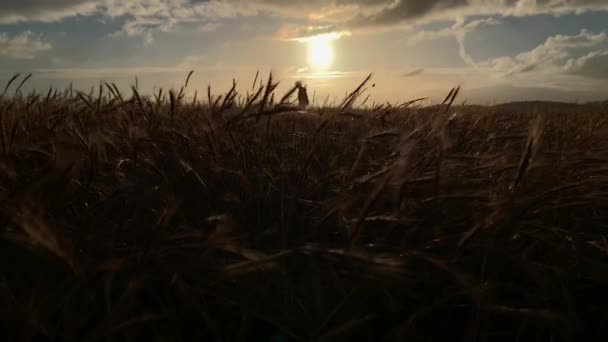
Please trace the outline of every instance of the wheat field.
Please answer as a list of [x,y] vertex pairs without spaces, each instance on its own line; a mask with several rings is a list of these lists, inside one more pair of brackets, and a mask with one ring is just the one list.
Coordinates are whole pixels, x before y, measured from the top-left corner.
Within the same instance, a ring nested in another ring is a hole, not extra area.
[[72,89],[25,93],[21,89],[29,77],[15,75],[0,97],[0,221],[0,326],[6,341],[182,341],[205,340],[240,341],[332,341],[336,340],[437,341],[448,333],[454,341],[544,341],[595,340],[605,336],[608,317],[608,104],[517,103],[484,107],[459,104],[459,88],[452,89],[443,103],[430,104],[420,99],[394,104],[375,104],[364,97],[369,77],[340,103],[297,108],[293,93],[275,94],[277,83],[272,77],[245,93],[233,88],[219,96],[209,89],[187,97],[188,79],[182,88],[149,95],[123,91],[106,82],[86,93]]

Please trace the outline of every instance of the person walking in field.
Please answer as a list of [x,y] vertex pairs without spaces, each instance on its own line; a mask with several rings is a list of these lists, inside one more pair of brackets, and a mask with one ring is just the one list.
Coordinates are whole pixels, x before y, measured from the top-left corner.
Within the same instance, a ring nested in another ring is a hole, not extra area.
[[309,100],[306,87],[304,87],[300,81],[297,81],[295,85],[298,90],[298,98],[299,108],[304,109],[309,106]]

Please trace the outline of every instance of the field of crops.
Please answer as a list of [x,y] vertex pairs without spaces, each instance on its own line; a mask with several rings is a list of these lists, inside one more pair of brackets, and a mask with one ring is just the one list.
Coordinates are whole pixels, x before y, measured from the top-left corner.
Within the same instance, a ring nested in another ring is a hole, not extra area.
[[17,76],[0,98],[0,328],[6,341],[183,341],[206,340],[239,341],[332,341],[336,340],[417,341],[471,341],[532,340],[537,341],[598,340],[608,332],[608,104],[517,103],[490,107],[458,105],[458,89],[454,89],[443,104],[425,105],[425,101],[410,101],[392,105],[365,102],[366,81],[339,105],[296,108],[293,93],[275,95],[273,78],[243,94],[235,87],[220,96],[211,89],[202,96],[185,96],[187,87],[146,96],[105,83],[87,93],[70,90],[26,94],[17,89],[25,79]]

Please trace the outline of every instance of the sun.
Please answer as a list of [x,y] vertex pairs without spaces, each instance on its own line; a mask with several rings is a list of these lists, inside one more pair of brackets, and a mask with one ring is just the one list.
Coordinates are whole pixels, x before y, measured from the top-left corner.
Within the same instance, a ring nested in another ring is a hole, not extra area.
[[333,52],[333,48],[331,44],[331,38],[323,36],[318,36],[309,40],[308,45],[308,60],[309,64],[312,68],[321,69],[325,69],[331,66],[334,56]]

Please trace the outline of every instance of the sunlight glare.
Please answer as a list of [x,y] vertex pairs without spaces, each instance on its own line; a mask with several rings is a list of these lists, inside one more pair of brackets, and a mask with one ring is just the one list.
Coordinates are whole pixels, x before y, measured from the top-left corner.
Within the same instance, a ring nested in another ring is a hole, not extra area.
[[312,39],[308,42],[308,58],[310,66],[317,69],[323,69],[327,68],[332,65],[333,59],[333,49],[331,43],[331,38],[326,36],[319,36]]

